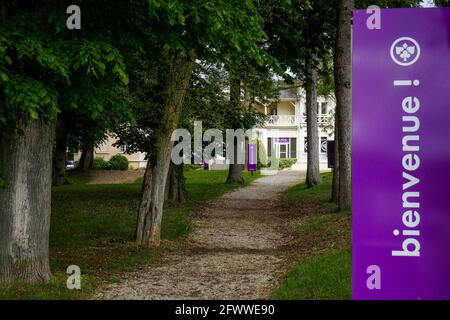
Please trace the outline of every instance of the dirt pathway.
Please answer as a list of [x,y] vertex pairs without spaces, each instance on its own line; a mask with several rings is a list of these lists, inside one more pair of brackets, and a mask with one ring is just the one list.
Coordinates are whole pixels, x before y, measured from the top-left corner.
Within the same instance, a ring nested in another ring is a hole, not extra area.
[[186,249],[167,254],[157,266],[152,266],[140,271],[128,274],[124,279],[103,289],[96,297],[100,299],[265,299],[294,262],[291,247],[295,241],[293,235],[293,225],[295,221],[279,199],[280,194],[289,187],[299,183],[304,179],[305,172],[284,171],[276,176],[264,177],[257,180],[249,186],[229,193],[212,202],[194,217],[194,231],[188,236]]

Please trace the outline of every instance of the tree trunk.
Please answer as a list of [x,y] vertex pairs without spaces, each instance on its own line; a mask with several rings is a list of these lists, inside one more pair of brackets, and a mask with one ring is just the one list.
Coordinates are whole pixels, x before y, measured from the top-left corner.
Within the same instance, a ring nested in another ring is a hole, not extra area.
[[172,161],[169,168],[166,186],[165,198],[170,201],[180,203],[184,202],[186,199],[186,193],[184,173],[184,168],[183,164],[177,165],[176,166]]
[[0,171],[4,173],[6,178],[6,188],[0,190],[0,283],[18,280],[30,283],[36,283],[48,280],[51,275],[49,263],[49,235],[51,208],[52,158],[53,141],[55,126],[40,120],[25,120],[22,127],[24,133],[0,138]]
[[[242,174],[243,168],[242,164],[237,163],[238,158],[237,156],[238,152],[238,148],[237,141],[234,141],[234,162],[230,163],[229,168],[228,175],[226,183],[229,184],[240,183],[244,183],[244,179]],[[239,78],[232,75],[230,75],[230,103],[233,108],[240,108],[241,82]]]
[[237,164],[238,146],[236,140],[234,143],[234,155],[235,163],[230,163],[229,168],[226,184],[234,184],[238,183],[241,184],[245,182],[245,181],[242,174],[243,169],[243,165],[241,164]]
[[93,169],[94,148],[94,146],[86,146],[88,147],[83,147],[82,152],[79,163],[77,167],[77,170],[82,171],[88,171]]
[[155,142],[148,161],[144,179],[143,192],[139,209],[136,233],[136,239],[139,244],[150,247],[158,247],[160,244],[160,237],[166,181],[171,160],[171,149],[173,145],[171,138],[172,133],[177,127],[182,109],[183,102],[188,88],[193,69],[195,59],[192,54],[187,56],[177,54],[170,58],[165,71],[165,91],[163,95],[164,100],[162,109],[161,127],[155,132]]
[[306,182],[308,187],[312,187],[321,184],[319,153],[320,149],[318,122],[317,82],[316,54],[310,54],[307,63],[307,75],[306,98],[307,124],[307,141],[308,145],[307,162],[307,173]]
[[335,60],[334,66],[336,83],[335,92],[337,103],[336,109],[337,111],[338,128],[339,180],[339,189],[338,204],[340,210],[350,209],[352,204],[352,164],[351,160],[352,154],[352,94],[351,90],[352,66],[352,43],[351,39],[352,31],[352,11],[354,7],[354,0],[339,0],[339,14],[335,52],[334,56]]
[[59,117],[56,124],[55,137],[55,147],[53,155],[53,167],[52,171],[53,177],[53,186],[60,186],[65,184],[66,180],[65,176],[66,172],[67,148],[68,135],[66,129],[66,125],[63,119]]
[[335,117],[335,130],[334,137],[335,135],[334,150],[334,161],[333,176],[332,189],[332,193],[331,202],[337,204],[338,204],[339,190],[339,145],[337,123],[337,114]]

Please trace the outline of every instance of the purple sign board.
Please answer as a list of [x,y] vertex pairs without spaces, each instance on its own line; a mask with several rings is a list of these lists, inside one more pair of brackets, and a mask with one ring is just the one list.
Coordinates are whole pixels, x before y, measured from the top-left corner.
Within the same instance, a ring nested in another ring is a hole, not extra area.
[[364,10],[354,11],[353,86],[353,299],[450,299],[450,204],[448,200],[450,187],[450,8],[428,9],[391,9],[381,10],[381,19],[378,28],[373,23],[373,17]]
[[249,144],[248,147],[248,163],[247,168],[248,166],[248,171],[256,171],[257,169],[257,145],[255,144]]
[[290,138],[275,138],[274,141],[276,143],[281,143],[279,144],[286,143],[290,143]]

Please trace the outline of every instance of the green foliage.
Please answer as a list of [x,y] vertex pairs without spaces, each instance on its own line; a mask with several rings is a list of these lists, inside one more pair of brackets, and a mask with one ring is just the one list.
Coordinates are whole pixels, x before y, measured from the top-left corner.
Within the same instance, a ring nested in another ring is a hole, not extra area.
[[129,164],[129,163],[128,159],[124,156],[120,154],[115,154],[109,161],[109,165],[112,170],[120,170],[124,171],[128,170]]
[[153,34],[163,53],[182,52],[187,55],[193,49],[200,58],[211,58],[216,57],[231,59],[244,55],[263,65],[268,58],[260,46],[267,37],[262,29],[263,21],[252,0],[193,0],[189,1],[169,0],[148,0],[150,17],[150,23],[154,24]]
[[356,8],[363,8],[363,9],[368,7],[371,5],[376,5],[382,8],[400,8],[419,7],[423,1],[419,0],[356,0],[355,3]]
[[272,157],[270,162],[269,165],[270,168],[274,168],[279,169],[280,164],[280,160],[278,158],[274,157]]
[[[142,51],[135,51],[129,56],[130,90],[128,98],[131,103],[136,122],[123,124],[113,131],[119,136],[118,144],[127,143],[129,152],[143,151],[152,156],[151,151],[156,149],[152,145],[159,131],[161,115],[165,105],[165,93],[168,86],[165,69],[167,63],[174,55],[195,56],[197,65],[191,83],[191,89],[183,107],[182,126],[191,130],[194,120],[204,120],[204,128],[252,128],[262,117],[257,111],[241,108],[230,110],[229,96],[225,95],[228,76],[222,65],[229,65],[238,58],[245,60],[250,64],[259,66],[272,65],[273,59],[262,49],[266,36],[263,30],[263,21],[252,0],[200,0],[184,1],[174,0],[148,0],[150,14],[144,25],[149,27],[145,30],[148,41],[142,47]],[[216,69],[209,73],[211,65]],[[211,79],[220,79],[218,84]]]
[[111,164],[107,161],[100,157],[95,157],[93,161],[93,168],[96,170],[110,170],[111,168]]
[[[128,84],[128,79],[123,58],[119,50],[110,43],[108,34],[96,33],[94,39],[91,34],[73,33],[65,28],[66,13],[64,3],[54,3],[50,6],[44,6],[37,2],[22,6],[2,4],[2,20],[0,24],[0,93],[0,128],[4,134],[19,129],[23,119],[36,119],[41,118],[47,121],[54,120],[58,113],[72,111],[72,122],[76,123],[73,114],[77,114],[82,119],[98,119],[100,115],[111,115],[128,114],[122,108],[121,112],[115,111],[123,106],[123,101],[120,97],[121,92],[120,88]],[[96,9],[97,23],[101,24],[102,14]],[[95,124],[91,128],[94,132]]]
[[293,158],[290,158],[286,159],[280,159],[279,162],[279,169],[281,170],[285,169],[290,168],[297,162],[297,159]]
[[263,142],[259,139],[256,140],[257,148],[257,167],[258,169],[265,168],[268,164],[268,155]]

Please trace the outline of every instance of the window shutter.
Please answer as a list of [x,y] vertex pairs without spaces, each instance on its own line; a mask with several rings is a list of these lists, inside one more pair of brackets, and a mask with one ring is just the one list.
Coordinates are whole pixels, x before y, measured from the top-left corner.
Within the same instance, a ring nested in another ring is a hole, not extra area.
[[272,154],[271,155],[272,149],[272,138],[268,138],[268,148],[267,153],[269,158],[270,158]]
[[295,159],[293,158],[297,158],[297,138],[291,138],[290,141],[291,147],[290,145],[291,151],[291,153],[290,158]]

